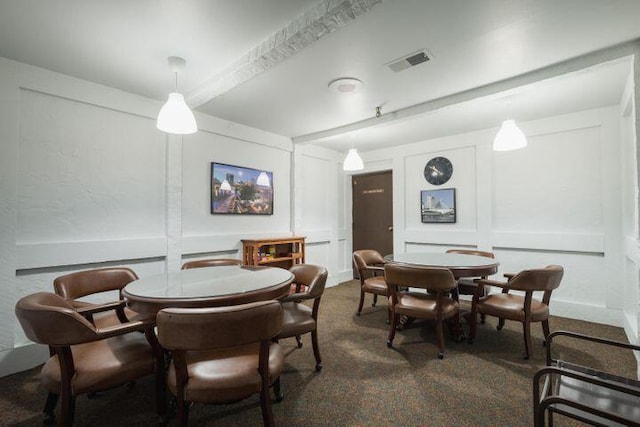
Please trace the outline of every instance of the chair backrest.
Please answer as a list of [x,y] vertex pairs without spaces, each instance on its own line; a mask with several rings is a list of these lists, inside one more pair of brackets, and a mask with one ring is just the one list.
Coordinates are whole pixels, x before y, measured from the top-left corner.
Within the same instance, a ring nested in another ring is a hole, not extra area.
[[318,298],[322,296],[325,288],[328,273],[325,267],[309,264],[298,264],[291,267],[289,270],[294,276],[293,283],[304,285],[305,289],[306,299]]
[[159,311],[157,315],[158,340],[165,349],[182,351],[187,350],[205,350],[230,347],[268,340],[278,335],[281,329],[283,320],[283,311],[282,306],[279,302],[271,300],[232,306],[209,308],[169,308]]
[[444,291],[452,289],[456,287],[456,281],[452,271],[446,268],[419,266],[401,264],[387,263],[385,266],[385,280],[390,287],[400,286],[427,289],[434,291]]
[[134,271],[128,268],[120,267],[114,268],[103,268],[77,272],[58,277],[54,281],[54,289],[57,294],[68,300],[72,300],[93,294],[98,293],[116,290],[121,291],[127,284],[139,278]]
[[481,256],[489,258],[495,258],[494,254],[491,252],[477,250],[465,249],[450,249],[445,252],[448,253],[454,253],[468,255],[472,255]]
[[198,268],[219,266],[223,266],[242,265],[242,260],[238,259],[220,258],[218,259],[207,259],[191,261],[187,262],[182,265],[182,270],[187,269]]
[[367,267],[372,266],[381,266],[385,263],[384,259],[378,251],[370,249],[365,249],[363,250],[358,250],[353,252],[353,259],[355,266],[358,271],[361,281],[369,275],[374,274],[372,273],[367,274]]
[[15,313],[27,337],[34,342],[51,346],[67,346],[97,340],[97,333],[95,327],[87,320],[75,311],[68,301],[59,295],[47,292],[39,292],[22,298],[16,303]]
[[562,266],[556,265],[550,265],[544,268],[524,270],[519,272],[508,281],[510,289],[525,291],[543,291],[548,292],[557,288],[560,284],[564,271]]

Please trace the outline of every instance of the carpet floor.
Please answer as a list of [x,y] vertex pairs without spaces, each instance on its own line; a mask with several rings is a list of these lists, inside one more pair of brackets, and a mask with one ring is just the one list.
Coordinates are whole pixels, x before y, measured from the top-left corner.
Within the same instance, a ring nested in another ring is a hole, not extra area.
[[[387,348],[386,339],[388,330],[386,302],[382,301],[375,307],[371,307],[372,296],[367,295],[362,316],[355,316],[359,295],[359,282],[349,281],[326,290],[320,307],[319,342],[324,368],[317,374],[309,335],[303,336],[304,346],[298,350],[294,338],[280,341],[287,354],[285,370],[281,377],[285,400],[272,406],[276,425],[297,426],[527,426],[533,425],[532,404],[532,376],[546,362],[540,324],[533,324],[533,354],[530,360],[522,359],[523,339],[520,323],[508,322],[502,331],[496,331],[497,319],[489,317],[485,325],[478,325],[478,336],[474,343],[454,342],[448,333],[444,360],[437,359],[436,335],[432,323],[417,322],[396,333],[393,349]],[[76,426],[150,426],[156,424],[153,378],[137,381],[135,388],[122,387],[101,393],[94,397],[81,396],[76,400]],[[39,367],[0,379],[0,425],[23,426],[42,425],[42,411],[46,394],[39,382]],[[190,414],[190,426],[245,426],[262,424],[258,395],[235,404],[223,405],[193,405]],[[567,342],[554,347],[565,359],[636,378],[636,362],[631,352],[603,350],[593,344]],[[623,341],[627,341],[621,328],[575,320],[552,317],[551,330],[569,330]],[[558,416],[555,425],[577,425]],[[176,425],[175,417],[170,420],[170,425]]]

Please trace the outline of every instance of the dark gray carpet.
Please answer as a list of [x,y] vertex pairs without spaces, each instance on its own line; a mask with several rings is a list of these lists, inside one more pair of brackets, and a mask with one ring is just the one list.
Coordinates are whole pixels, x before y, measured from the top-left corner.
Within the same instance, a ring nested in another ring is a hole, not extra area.
[[[359,294],[358,282],[351,281],[326,290],[320,309],[320,346],[324,367],[321,373],[316,373],[309,335],[303,337],[304,347],[297,350],[294,338],[281,341],[287,353],[286,369],[282,377],[285,401],[273,405],[276,424],[284,426],[374,426],[532,426],[532,376],[545,361],[540,324],[535,324],[533,330],[533,355],[530,361],[522,360],[523,341],[520,324],[509,321],[501,332],[496,330],[497,319],[488,318],[486,325],[480,325],[475,344],[456,343],[448,335],[444,360],[438,360],[435,334],[432,325],[417,322],[406,330],[397,332],[393,349],[387,348],[386,302],[371,308],[371,296],[367,295],[362,317],[355,316]],[[76,426],[147,426],[156,424],[153,383],[150,379],[138,382],[133,390],[123,387],[103,393],[92,399],[82,396],[77,399]],[[0,425],[31,426],[41,425],[45,391],[39,386],[38,368],[0,379]],[[258,396],[236,404],[219,406],[195,405],[191,411],[191,426],[224,425],[262,425]],[[636,363],[631,353],[604,351],[592,345],[570,343],[557,346],[564,357],[599,368],[604,368],[635,378]],[[624,333],[620,328],[555,317],[551,322],[551,330],[564,329],[626,341]],[[557,417],[556,425],[574,425]]]

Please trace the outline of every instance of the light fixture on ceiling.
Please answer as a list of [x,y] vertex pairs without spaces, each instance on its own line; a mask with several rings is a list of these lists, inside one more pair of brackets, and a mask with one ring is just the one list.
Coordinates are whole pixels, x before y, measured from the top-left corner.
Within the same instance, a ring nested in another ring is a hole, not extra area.
[[523,148],[527,146],[527,141],[526,137],[520,128],[516,124],[514,120],[510,119],[504,121],[495,138],[493,144],[493,151],[508,151]]
[[362,81],[358,79],[349,77],[347,77],[334,79],[328,84],[328,88],[330,92],[341,94],[351,94],[359,92],[362,89],[363,85]]
[[348,153],[343,163],[343,171],[355,171],[364,169],[364,165],[362,159],[359,155],[356,148],[350,148]]
[[198,129],[193,113],[187,105],[182,94],[178,92],[178,72],[184,69],[186,62],[183,58],[177,57],[169,57],[168,61],[171,71],[175,73],[175,92],[170,93],[167,101],[163,106],[160,111],[157,118],[157,128],[165,132],[172,134],[190,134],[195,133]]

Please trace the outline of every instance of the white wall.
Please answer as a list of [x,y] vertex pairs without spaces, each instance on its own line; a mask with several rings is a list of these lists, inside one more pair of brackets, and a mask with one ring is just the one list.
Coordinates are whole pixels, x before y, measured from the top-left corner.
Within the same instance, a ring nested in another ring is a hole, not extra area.
[[[292,146],[290,139],[204,115],[197,115],[200,132],[183,137],[168,136],[156,129],[155,118],[161,106],[160,102],[0,58],[0,280],[4,294],[0,301],[0,376],[28,368],[44,360],[48,353],[43,346],[30,345],[16,319],[13,310],[16,301],[24,295],[39,291],[51,291],[54,278],[69,272],[104,266],[119,265],[131,267],[140,277],[180,268],[184,256],[220,255],[237,257],[241,238],[291,234],[291,180]],[[213,161],[274,171],[274,215],[244,217],[210,214],[210,164]]]
[[352,278],[351,263],[351,243],[350,226],[351,212],[349,208],[351,202],[346,200],[345,183],[342,172],[343,155],[334,151],[308,145],[297,145],[295,149],[294,174],[294,233],[306,237],[306,258],[304,262],[326,266],[329,272],[327,284],[331,286]]
[[[622,250],[622,175],[620,171],[620,107],[612,107],[580,112],[518,124],[528,137],[529,145],[526,149],[508,152],[493,152],[491,145],[497,129],[491,129],[363,153],[366,166],[365,172],[390,164],[394,174],[394,251],[428,251],[441,252],[454,247],[470,247],[493,251],[500,262],[500,274],[553,264],[564,265],[565,276],[559,289],[553,293],[552,314],[623,326],[622,308],[624,300]],[[423,175],[424,166],[429,159],[436,156],[445,156],[453,162],[454,170],[451,180],[440,188],[456,188],[457,221],[453,224],[422,224],[420,218],[420,190],[437,188],[427,183]]]

